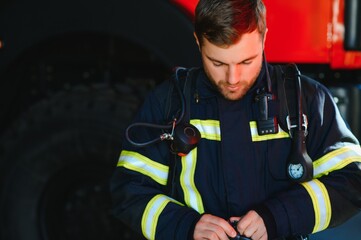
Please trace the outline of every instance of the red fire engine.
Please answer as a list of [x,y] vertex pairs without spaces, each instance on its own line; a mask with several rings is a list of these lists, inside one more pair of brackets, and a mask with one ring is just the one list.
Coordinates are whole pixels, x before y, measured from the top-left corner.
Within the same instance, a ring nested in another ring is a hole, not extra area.
[[[327,64],[333,69],[361,69],[361,44],[360,42],[361,36],[348,37],[348,44],[347,48],[358,51],[345,51],[345,30],[348,30],[347,35],[357,34],[355,30],[345,28],[351,28],[353,24],[358,25],[357,20],[361,19],[356,13],[352,13],[351,9],[359,7],[358,1],[328,0],[316,1],[306,0],[301,3],[295,1],[273,0],[264,0],[267,10],[267,23],[269,30],[266,43],[266,50],[268,61],[280,63],[285,62],[291,62],[307,64]],[[181,7],[192,17],[198,1],[177,0],[173,0],[174,3]],[[350,9],[347,16],[345,16],[345,2]],[[345,17],[351,22],[349,26],[345,26]],[[360,25],[355,27],[361,29]]]

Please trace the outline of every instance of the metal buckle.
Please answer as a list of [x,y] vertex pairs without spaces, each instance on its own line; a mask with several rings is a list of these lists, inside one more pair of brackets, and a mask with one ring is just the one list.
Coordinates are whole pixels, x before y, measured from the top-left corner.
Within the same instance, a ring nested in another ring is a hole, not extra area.
[[304,113],[303,116],[303,121],[302,125],[304,128],[305,132],[305,136],[307,136],[308,132],[308,119],[306,115]]
[[[298,127],[298,125],[296,124],[292,125],[289,115],[286,118],[287,125],[288,131],[292,139],[292,134],[291,129]],[[308,119],[306,115],[304,114],[303,113],[303,118],[302,127],[303,127],[305,132],[305,136],[307,136],[308,132]]]
[[296,128],[298,126],[296,125],[291,125],[291,121],[289,115],[286,117],[287,126],[289,131],[293,128]]

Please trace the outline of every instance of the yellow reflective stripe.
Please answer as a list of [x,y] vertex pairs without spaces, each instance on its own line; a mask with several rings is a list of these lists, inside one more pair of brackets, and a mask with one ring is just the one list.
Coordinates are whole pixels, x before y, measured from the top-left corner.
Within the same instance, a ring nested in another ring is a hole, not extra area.
[[141,173],[151,178],[160,184],[165,185],[167,184],[167,182],[169,167],[165,165],[163,165],[148,158],[136,152],[123,150],[121,153],[117,166],[118,167],[124,167],[131,170]]
[[361,149],[359,145],[349,145],[351,146],[346,146],[328,153],[313,163],[314,169],[314,178],[318,178],[331,172],[335,170],[341,169],[347,165],[353,162],[361,162]]
[[175,200],[161,194],[158,194],[149,201],[145,209],[142,217],[141,226],[143,234],[147,239],[155,239],[155,237],[156,229],[159,217],[162,212],[166,206],[169,202],[173,202],[179,204],[179,205],[183,205]]
[[254,142],[271,140],[275,139],[288,138],[290,137],[288,133],[286,132],[279,126],[278,127],[279,130],[278,133],[273,134],[259,135],[258,134],[256,121],[252,121],[248,124],[250,124],[250,129],[253,143]]
[[181,186],[183,190],[185,203],[190,207],[194,209],[201,214],[204,213],[204,208],[202,198],[198,190],[195,185],[194,181],[196,165],[197,153],[197,148],[195,148],[187,155],[182,157],[181,161],[182,163],[182,169],[180,179]]
[[323,230],[327,228],[329,226],[331,218],[331,212],[332,212],[330,200],[327,190],[323,183],[316,179],[313,180],[308,182],[302,183],[301,183],[307,191],[311,198],[313,204],[315,215],[315,225],[312,233],[318,232]]
[[201,135],[201,137],[205,139],[219,141],[221,140],[220,123],[218,120],[207,120],[193,119],[189,122],[193,125],[200,131]]

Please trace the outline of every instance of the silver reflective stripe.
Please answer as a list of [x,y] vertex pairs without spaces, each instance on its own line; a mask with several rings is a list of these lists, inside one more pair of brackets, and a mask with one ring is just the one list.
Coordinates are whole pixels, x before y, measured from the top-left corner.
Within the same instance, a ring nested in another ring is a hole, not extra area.
[[183,190],[185,203],[190,207],[194,209],[201,214],[204,213],[204,208],[201,195],[195,185],[194,181],[196,165],[197,157],[197,148],[195,148],[187,155],[182,157],[181,161],[182,163],[182,169],[180,179],[181,186]]
[[301,184],[307,191],[309,194],[311,198],[313,205],[315,216],[315,225],[312,233],[318,232],[323,230],[327,228],[328,227],[330,223],[332,210],[331,207],[330,199],[326,188],[323,183],[316,179],[313,180],[308,182],[302,183]]
[[257,123],[256,121],[252,121],[248,124],[250,124],[250,129],[252,138],[252,142],[266,141],[269,140],[285,138],[289,138],[290,137],[288,133],[286,132],[279,126],[278,127],[279,130],[278,133],[273,134],[259,135],[258,132],[257,127]]
[[166,206],[169,202],[173,202],[182,206],[184,205],[180,203],[175,200],[170,198],[167,196],[160,194],[158,194],[149,201],[144,211],[142,218],[141,224],[143,235],[148,239],[155,239],[156,230],[160,215]]
[[314,169],[314,178],[318,178],[329,173],[335,170],[341,169],[347,165],[353,162],[361,162],[361,149],[359,145],[349,145],[330,152],[325,155],[313,163]]
[[201,135],[201,137],[208,140],[212,140],[219,141],[221,140],[220,123],[218,120],[205,120],[193,119],[189,122],[193,125],[200,131]]
[[136,152],[123,150],[121,153],[117,166],[122,167],[138,172],[151,178],[155,181],[162,185],[166,185],[168,176],[169,167],[161,164],[150,159]]

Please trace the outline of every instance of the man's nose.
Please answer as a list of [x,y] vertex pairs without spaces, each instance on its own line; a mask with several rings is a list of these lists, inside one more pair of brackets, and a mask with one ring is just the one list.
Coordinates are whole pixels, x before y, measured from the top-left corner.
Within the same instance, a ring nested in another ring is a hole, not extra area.
[[239,68],[236,66],[230,66],[228,67],[227,80],[228,84],[237,84],[239,81],[239,73],[240,75]]

